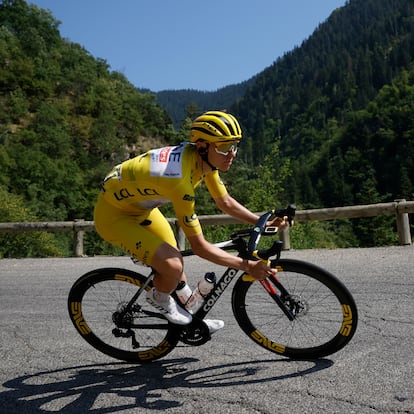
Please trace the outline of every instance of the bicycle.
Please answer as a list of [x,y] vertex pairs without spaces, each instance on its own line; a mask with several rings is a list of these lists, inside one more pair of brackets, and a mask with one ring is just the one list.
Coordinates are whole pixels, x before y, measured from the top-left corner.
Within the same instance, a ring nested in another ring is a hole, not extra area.
[[[254,227],[235,231],[231,236],[231,240],[217,244],[221,249],[237,251],[239,256],[247,259],[264,260],[277,270],[277,274],[259,282],[246,273],[232,268],[227,268],[210,293],[205,297],[203,305],[193,316],[193,320],[189,325],[179,326],[168,322],[162,314],[146,302],[145,294],[152,286],[153,270],[146,276],[130,270],[117,268],[103,268],[91,271],[80,277],[71,288],[68,298],[68,308],[71,321],[78,332],[92,347],[113,358],[134,363],[145,363],[164,357],[173,350],[179,341],[196,347],[205,344],[210,338],[209,330],[203,320],[237,275],[241,273],[233,288],[231,300],[233,313],[240,328],[254,342],[268,351],[293,359],[316,359],[335,353],[347,345],[355,333],[358,319],[357,307],[351,294],[342,282],[326,270],[307,262],[290,259],[281,259],[282,242],[276,239],[268,249],[257,250],[261,236],[276,236],[277,228],[264,226],[271,217],[287,217],[291,224],[295,214],[295,205],[284,209],[273,210],[262,215]],[[187,256],[194,254],[190,249],[181,253]],[[182,306],[174,292],[174,299]]]

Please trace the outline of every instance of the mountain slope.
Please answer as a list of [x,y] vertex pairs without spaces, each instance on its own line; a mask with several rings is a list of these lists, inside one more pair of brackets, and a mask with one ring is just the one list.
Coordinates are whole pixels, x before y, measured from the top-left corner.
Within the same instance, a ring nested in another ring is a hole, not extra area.
[[186,117],[194,114],[188,114],[188,109],[191,105],[200,113],[212,108],[217,109],[224,109],[228,108],[235,102],[242,98],[248,87],[252,85],[255,81],[256,77],[252,78],[239,84],[230,85],[213,92],[206,92],[188,89],[186,90],[167,90],[156,93],[156,100],[159,105],[166,110],[173,120],[174,126],[178,129],[182,124]]
[[[326,128],[330,119],[335,119],[340,125],[344,122],[346,113],[363,108],[372,99],[385,84],[390,84],[395,77],[413,61],[414,53],[414,3],[410,0],[351,0],[343,7],[337,10],[299,47],[288,53],[260,74],[256,81],[241,100],[233,105],[231,109],[242,119],[245,132],[247,136],[255,137],[267,146],[277,137],[282,136],[282,150],[285,155],[297,157],[319,149],[325,140],[325,134],[318,133]],[[253,156],[254,162],[260,162],[265,154],[258,150]]]

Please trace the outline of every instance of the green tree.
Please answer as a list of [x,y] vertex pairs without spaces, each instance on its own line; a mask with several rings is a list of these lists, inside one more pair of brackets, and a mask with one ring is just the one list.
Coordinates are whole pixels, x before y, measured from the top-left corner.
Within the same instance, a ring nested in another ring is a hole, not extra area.
[[[46,233],[0,233],[0,258],[25,257],[36,256],[40,257],[51,256],[58,256],[67,255],[68,252],[62,248],[52,234]],[[37,216],[26,207],[24,197],[13,195],[7,192],[4,187],[0,186],[0,197],[2,201],[0,204],[0,215],[2,222],[38,221]]]
[[263,211],[280,206],[286,202],[285,195],[285,184],[291,172],[289,159],[282,159],[280,156],[279,143],[277,140],[272,146],[270,151],[265,157],[263,164],[256,168],[254,177],[249,186],[249,196],[248,207],[254,211]]

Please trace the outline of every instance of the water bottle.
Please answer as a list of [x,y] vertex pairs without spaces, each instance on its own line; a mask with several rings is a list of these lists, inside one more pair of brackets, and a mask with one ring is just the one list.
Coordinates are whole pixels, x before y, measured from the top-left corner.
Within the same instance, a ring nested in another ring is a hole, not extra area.
[[216,280],[216,276],[214,272],[209,272],[204,275],[204,278],[199,281],[197,286],[194,290],[191,296],[188,300],[186,306],[187,310],[191,313],[196,313],[197,311],[202,305],[204,301],[204,297],[208,295],[213,288],[215,284]]
[[178,298],[185,307],[192,294],[192,291],[188,284],[184,281],[180,281],[176,289],[176,293]]

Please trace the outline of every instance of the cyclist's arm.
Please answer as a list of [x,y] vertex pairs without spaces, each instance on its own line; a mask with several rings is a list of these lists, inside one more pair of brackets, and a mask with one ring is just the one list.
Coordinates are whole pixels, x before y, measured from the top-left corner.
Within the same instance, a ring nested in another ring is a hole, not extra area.
[[219,265],[238,269],[246,272],[257,279],[264,279],[275,272],[267,266],[263,261],[257,261],[245,260],[237,256],[232,255],[208,242],[204,237],[202,233],[188,237],[189,242],[194,253],[200,257]]
[[249,210],[228,194],[221,197],[215,198],[215,202],[218,208],[225,213],[243,222],[251,224],[255,224],[259,218],[256,214],[253,213]]
[[[240,221],[252,224],[256,224],[256,223],[259,218],[256,214],[253,213],[228,194],[223,196],[215,199],[217,206],[224,212],[240,220]],[[275,217],[272,221],[267,222],[267,226],[274,226],[279,227],[280,231],[284,230],[287,226],[287,217],[283,218]]]

